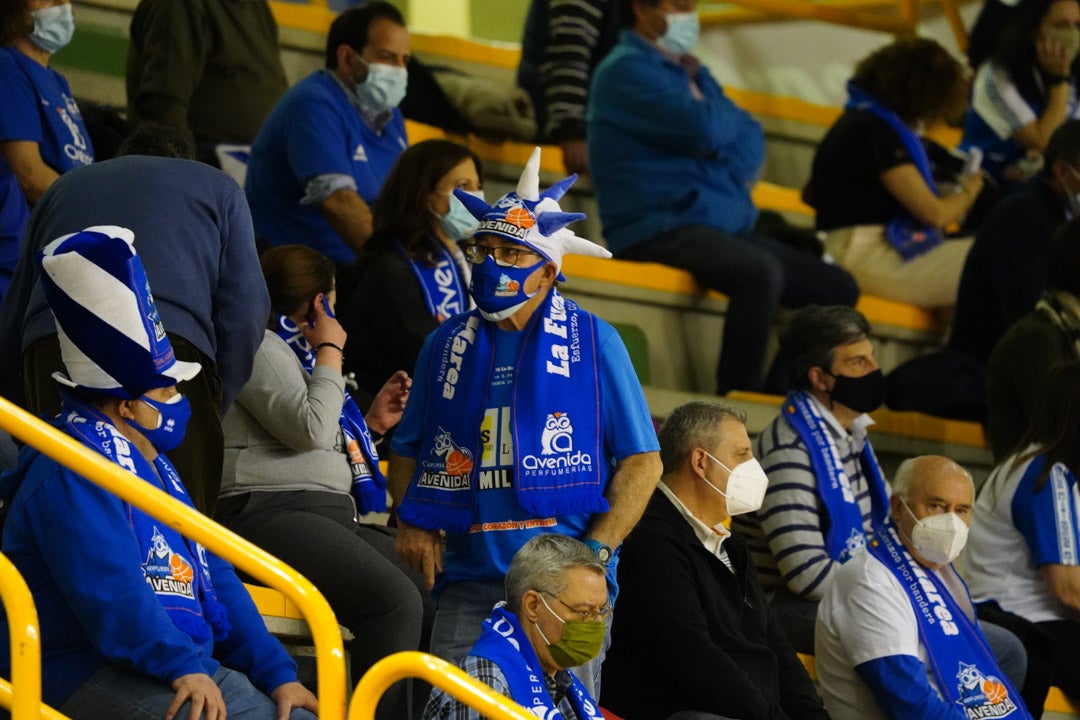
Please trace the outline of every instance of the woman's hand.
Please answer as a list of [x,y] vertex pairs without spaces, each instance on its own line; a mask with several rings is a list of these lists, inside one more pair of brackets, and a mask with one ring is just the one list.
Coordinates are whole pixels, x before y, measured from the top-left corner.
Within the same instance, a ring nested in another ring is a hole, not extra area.
[[405,371],[399,369],[384,385],[375,397],[365,418],[366,423],[371,430],[381,435],[391,428],[397,425],[400,420],[405,408],[411,387],[412,380]]
[[1071,66],[1076,56],[1075,52],[1058,36],[1053,33],[1040,32],[1036,41],[1036,51],[1038,64],[1049,73],[1061,76],[1068,76],[1072,74]]
[[[302,324],[300,328],[305,338],[312,348],[319,348],[320,345],[329,344],[316,351],[316,364],[322,364],[332,362],[340,366],[343,356],[343,350],[347,338],[347,334],[338,321],[327,313],[323,305],[324,294],[320,293],[313,298],[313,309],[306,323]],[[324,363],[319,363],[320,358],[324,358]],[[330,359],[332,353],[336,358]]]

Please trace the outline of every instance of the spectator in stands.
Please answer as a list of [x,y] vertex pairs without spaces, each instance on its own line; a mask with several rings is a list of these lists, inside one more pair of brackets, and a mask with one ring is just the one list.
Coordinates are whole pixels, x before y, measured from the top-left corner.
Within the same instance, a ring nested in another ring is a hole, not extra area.
[[[397,651],[426,649],[425,626],[430,631],[430,606],[425,614],[426,591],[418,577],[394,555],[394,534],[385,527],[360,523],[357,516],[386,510],[386,480],[379,468],[375,439],[399,421],[411,383],[407,374],[401,371],[389,380],[365,417],[350,396],[341,373],[346,334],[332,313],[335,302],[334,265],[328,258],[305,246],[289,245],[268,249],[260,259],[272,303],[269,321],[250,378],[224,420],[227,460],[215,519],[297,569],[323,592],[339,620],[358,640],[352,651],[352,678],[355,683],[375,662]],[[405,685],[394,684],[378,707],[380,719],[412,717]]]
[[[43,700],[73,719],[112,718],[245,718],[249,720],[312,719],[317,699],[297,681],[295,664],[270,633],[232,567],[180,533],[28,446],[16,471],[3,476],[1,493],[6,509],[2,547],[29,585],[41,619]],[[182,439],[189,414],[187,399],[176,390],[177,383],[200,372],[200,365],[176,360],[129,234],[118,228],[97,228],[58,238],[35,255],[48,304],[60,328],[66,372],[57,372],[56,380],[65,387],[64,412],[54,421],[59,430],[184,504],[192,505],[179,475],[163,454]],[[6,619],[2,621],[0,663],[9,678],[11,661]]]
[[1080,3],[1075,0],[1022,0],[1014,16],[1001,35],[997,50],[978,70],[973,86],[971,107],[965,119],[961,149],[980,148],[984,154],[983,166],[1000,182],[1006,185],[1029,178],[1041,166],[1041,157],[1053,133],[1066,119],[1080,117],[1080,109],[1075,98],[1080,67],[1077,62],[1080,39]]
[[[584,685],[568,668],[600,653],[605,623],[611,613],[605,581],[606,566],[587,545],[571,538],[556,534],[542,534],[531,539],[515,553],[505,578],[505,601],[496,605],[483,625],[482,635],[460,664],[467,674],[541,717],[560,717],[566,720],[600,720],[604,716]],[[442,690],[434,689],[423,717],[427,720],[481,720],[482,715]],[[544,685],[535,681],[542,672]]]
[[568,173],[588,173],[588,161],[585,136],[587,99],[593,70],[618,42],[620,28],[617,0],[531,0],[521,43],[521,58],[517,73],[517,84],[529,93],[535,111],[540,140],[557,143],[562,148],[564,164]]
[[973,239],[945,239],[945,228],[960,223],[977,199],[984,182],[980,173],[963,176],[956,193],[942,193],[935,184],[928,155],[919,132],[938,121],[955,115],[967,92],[963,66],[934,40],[908,37],[879,49],[860,61],[848,85],[849,99],[843,114],[824,136],[816,152],[804,199],[815,208],[818,229],[825,232],[825,246],[831,255],[854,275],[862,292],[930,309],[954,305],[961,271]]
[[717,392],[762,389],[770,327],[778,306],[797,307],[815,302],[854,305],[859,291],[850,274],[806,252],[754,231],[757,214],[749,189],[757,179],[764,156],[764,137],[759,123],[727,98],[706,67],[690,54],[699,33],[695,0],[622,0],[621,19],[626,26],[615,49],[597,67],[589,99],[588,126],[590,167],[606,238],[614,254],[623,259],[658,262],[688,270],[702,286],[725,293],[729,299],[717,377]]
[[0,5],[0,83],[4,98],[0,108],[0,300],[6,295],[19,253],[20,241],[29,218],[29,210],[58,176],[71,169],[94,162],[91,140],[67,80],[49,65],[52,55],[69,43],[75,28],[70,0],[9,0]]
[[980,618],[1011,629],[1023,642],[1029,657],[1028,678],[1022,693],[1034,717],[1040,716],[1048,687],[1058,685],[1074,703],[1080,702],[1080,678],[1075,670],[1080,662],[1080,603],[1075,592],[1078,579],[1078,515],[1076,479],[1080,463],[1080,362],[1060,363],[1049,375],[1022,443],[995,469],[979,494],[970,541],[963,557],[963,566]]
[[345,370],[356,372],[362,407],[398,369],[412,370],[425,339],[443,320],[474,308],[468,293],[469,268],[458,242],[467,238],[478,222],[453,194],[455,188],[483,198],[480,159],[460,144],[444,140],[427,140],[410,147],[398,158],[373,206],[375,230],[360,255],[356,284],[352,292],[341,300],[343,326],[348,333]]
[[160,127],[137,130],[120,150],[125,156],[77,169],[59,178],[39,203],[30,222],[9,296],[0,309],[0,394],[36,413],[56,414],[61,402],[51,374],[63,367],[56,327],[46,306],[32,257],[53,239],[92,226],[119,225],[133,232],[174,351],[180,360],[199,363],[204,371],[178,388],[189,398],[193,416],[183,444],[168,453],[170,461],[182,472],[195,506],[211,515],[219,491],[224,445],[220,418],[248,379],[269,311],[269,301],[259,269],[249,213],[242,190],[221,172],[190,160],[192,150],[168,128]]
[[828,716],[805,670],[766,601],[743,537],[724,528],[731,517],[759,508],[768,480],[753,455],[742,415],[723,405],[694,401],[672,411],[659,432],[664,473],[641,521],[623,544],[619,573],[621,592],[617,601],[611,649],[604,663],[603,705],[625,719],[692,717],[699,720],[785,718],[826,720]]
[[925,456],[906,460],[896,472],[888,522],[877,528],[865,552],[859,553],[837,571],[821,603],[816,630],[816,667],[826,707],[834,720],[921,720],[928,717],[956,720],[993,717],[1032,718],[1010,680],[998,666],[977,621],[969,593],[952,564],[967,539],[975,490],[970,474],[947,457]]
[[870,445],[866,429],[873,422],[867,414],[880,406],[884,398],[885,381],[875,359],[869,324],[860,312],[843,306],[813,307],[794,311],[780,334],[780,359],[793,390],[784,401],[781,412],[756,439],[756,453],[770,479],[761,509],[735,518],[731,527],[747,537],[748,547],[782,626],[798,652],[813,653],[813,628],[817,606],[837,568],[865,545],[865,539],[887,517],[888,485]]
[[340,265],[352,262],[372,231],[371,206],[393,164],[407,145],[403,118],[397,106],[405,95],[408,75],[406,65],[410,57],[409,34],[400,11],[388,2],[376,0],[344,12],[332,22],[327,38],[325,67],[296,84],[273,109],[253,144],[246,186],[257,237],[272,246],[300,242],[325,254]]
[[1051,368],[1060,362],[1080,360],[1080,220],[1071,220],[1056,232],[1048,247],[1046,291],[1033,310],[1009,329],[995,348],[990,358],[987,371],[988,435],[995,461],[1000,462],[1007,456],[1021,449],[1020,440],[1036,417],[1036,406],[1041,391]]
[[126,77],[129,118],[133,125],[149,120],[176,129],[196,148],[198,159],[219,167],[218,145],[250,145],[270,111],[289,87],[280,56],[277,26],[267,1],[222,2],[218,0],[140,0],[131,18]]
[[[464,251],[472,264],[470,292],[478,308],[439,326],[420,351],[411,398],[391,444],[389,487],[399,506],[398,552],[435,587],[437,608],[431,651],[453,662],[462,659],[476,638],[477,628],[503,594],[503,580],[515,552],[532,537],[549,531],[582,539],[608,567],[609,593],[615,597],[616,548],[636,523],[660,475],[658,448],[649,412],[626,351],[614,328],[562,297],[555,288],[563,256],[570,252],[605,258],[608,253],[564,227],[583,215],[561,212],[557,201],[573,183],[573,176],[539,193],[539,147],[527,163],[516,189],[492,205],[464,193],[456,192],[480,224]],[[595,698],[601,656],[576,673]]]
[[1034,307],[1045,285],[1048,267],[1047,252],[1051,236],[1070,217],[1080,213],[1080,139],[1080,120],[1067,120],[1055,131],[1046,149],[1044,167],[1033,179],[1001,200],[981,226],[965,262],[960,282],[949,347],[963,352],[986,364],[994,347],[1007,330]]

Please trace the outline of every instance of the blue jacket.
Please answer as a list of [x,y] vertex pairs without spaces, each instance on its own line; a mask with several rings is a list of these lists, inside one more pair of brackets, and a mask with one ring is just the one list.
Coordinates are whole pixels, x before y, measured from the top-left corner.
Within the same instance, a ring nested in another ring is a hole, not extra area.
[[727,98],[706,67],[700,65],[694,78],[705,99],[694,99],[685,70],[632,30],[624,30],[617,46],[598,66],[591,89],[587,119],[589,163],[608,247],[616,254],[668,230],[691,225],[712,226],[733,234],[750,232],[758,214],[749,194],[764,159],[764,136],[759,123]]
[[[111,662],[167,684],[187,673],[215,673],[220,663],[247,674],[256,687],[267,693],[287,682],[296,681],[295,663],[268,632],[251,599],[229,564],[207,552],[207,557],[215,590],[228,615],[231,629],[224,641],[198,644],[173,624],[142,573],[140,549],[128,516],[129,508],[118,498],[31,448],[24,448],[17,469],[0,477],[0,494],[9,508],[3,530],[3,552],[23,575],[35,600],[42,636],[42,698],[53,707],[59,706],[100,667]],[[10,678],[10,652],[7,617],[0,617],[0,674]],[[135,456],[141,472],[155,472],[137,452]]]

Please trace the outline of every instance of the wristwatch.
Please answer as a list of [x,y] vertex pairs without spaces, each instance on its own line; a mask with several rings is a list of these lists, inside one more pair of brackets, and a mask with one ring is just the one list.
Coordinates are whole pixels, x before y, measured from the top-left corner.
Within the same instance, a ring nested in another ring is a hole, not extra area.
[[582,542],[590,548],[597,556],[600,561],[606,565],[609,563],[613,555],[613,549],[609,546],[591,538],[585,538]]

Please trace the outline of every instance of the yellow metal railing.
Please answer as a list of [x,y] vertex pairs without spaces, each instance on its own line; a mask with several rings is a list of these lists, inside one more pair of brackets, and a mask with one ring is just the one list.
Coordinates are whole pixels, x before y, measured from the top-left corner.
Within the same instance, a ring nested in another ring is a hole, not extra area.
[[536,716],[509,698],[495,693],[487,686],[472,678],[455,666],[437,657],[422,652],[400,652],[382,659],[369,669],[357,686],[349,706],[349,720],[374,720],[374,712],[380,697],[394,682],[411,677],[420,678],[438,687],[460,701],[477,710],[483,716],[492,720],[536,720]]
[[7,557],[0,553],[0,595],[9,624],[12,684],[0,684],[0,704],[11,710],[13,720],[28,720],[39,717],[42,711],[41,688],[41,644],[37,612],[29,589],[21,575]]
[[[343,720],[346,707],[344,650],[338,624],[328,602],[308,580],[278,559],[144,481],[138,480],[114,463],[4,399],[0,397],[0,428],[64,465],[75,469],[84,477],[205,546],[209,550],[240,568],[265,585],[278,589],[300,608],[310,628],[317,657],[317,675],[320,717],[324,720]],[[40,696],[40,669],[37,680]],[[4,700],[4,693],[0,692],[0,705]],[[20,677],[15,680],[21,683],[27,679]],[[21,685],[14,699],[22,692]]]

